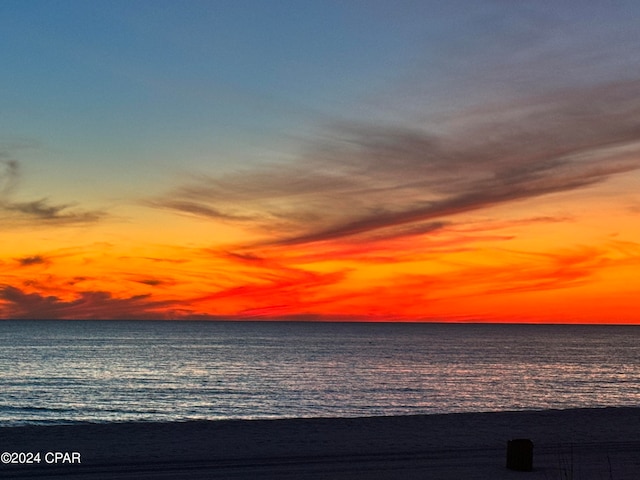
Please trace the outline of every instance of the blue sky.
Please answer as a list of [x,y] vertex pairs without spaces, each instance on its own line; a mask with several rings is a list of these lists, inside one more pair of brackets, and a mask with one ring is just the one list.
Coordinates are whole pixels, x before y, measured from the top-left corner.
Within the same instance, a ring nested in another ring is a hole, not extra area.
[[0,139],[22,165],[21,193],[57,197],[64,201],[90,202],[95,207],[135,201],[140,189],[157,193],[180,181],[182,175],[217,174],[262,163],[292,161],[348,124],[361,123],[404,128],[426,128],[439,133],[473,119],[473,110],[498,109],[529,96],[636,78],[640,65],[636,47],[640,39],[638,2],[400,1],[83,1],[4,1],[0,7],[2,57]]
[[297,1],[6,1],[0,7],[2,18],[4,119],[0,125],[3,137],[36,143],[56,165],[109,175],[109,168],[137,166],[146,171],[156,166],[170,174],[176,163],[204,169],[285,155],[300,144],[299,136],[315,135],[328,125],[351,120],[370,120],[402,123],[433,120],[438,115],[529,93],[637,74],[638,6],[633,2],[559,2]]

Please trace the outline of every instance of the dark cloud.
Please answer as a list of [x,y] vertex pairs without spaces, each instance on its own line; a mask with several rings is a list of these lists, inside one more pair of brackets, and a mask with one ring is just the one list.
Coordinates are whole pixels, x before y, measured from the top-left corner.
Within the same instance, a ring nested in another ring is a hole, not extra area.
[[252,263],[260,263],[264,261],[264,258],[252,253],[242,252],[244,253],[234,252],[226,252],[226,255],[230,258],[237,261]]
[[148,295],[141,295],[124,298],[114,298],[110,293],[101,291],[92,291],[80,292],[79,297],[70,301],[66,301],[56,296],[44,296],[38,293],[25,293],[21,289],[6,285],[0,289],[0,310],[2,318],[19,319],[156,319],[172,318],[171,303],[152,301]]
[[35,256],[30,256],[24,257],[17,259],[18,263],[22,266],[29,266],[34,265],[43,264],[47,263],[47,261],[43,256],[39,255],[33,255]]
[[135,282],[154,287],[160,286],[173,285],[176,283],[172,280],[147,277],[142,278],[134,279]]
[[356,123],[340,125],[330,131],[294,163],[275,165],[221,177],[202,177],[156,201],[155,205],[216,219],[232,221],[241,220],[264,234],[266,244],[285,245],[323,241],[364,234],[402,235],[426,223],[426,231],[439,228],[454,215],[556,193],[567,192],[599,184],[612,176],[640,169],[640,80],[565,91],[529,98],[493,109],[476,110],[465,117],[463,111],[444,133],[436,134],[416,128],[394,127]]

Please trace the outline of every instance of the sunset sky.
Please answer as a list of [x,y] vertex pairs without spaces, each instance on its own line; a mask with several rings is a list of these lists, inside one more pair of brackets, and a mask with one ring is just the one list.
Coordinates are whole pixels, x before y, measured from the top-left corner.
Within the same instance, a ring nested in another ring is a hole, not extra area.
[[0,4],[0,217],[0,318],[140,319],[260,319],[640,323],[640,1],[488,1],[371,0],[323,1],[3,0]]

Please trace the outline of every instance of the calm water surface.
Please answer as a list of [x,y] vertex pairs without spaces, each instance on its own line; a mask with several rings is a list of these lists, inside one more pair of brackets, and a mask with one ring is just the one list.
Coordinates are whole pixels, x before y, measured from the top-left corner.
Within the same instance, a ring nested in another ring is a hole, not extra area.
[[0,321],[0,425],[141,420],[150,421],[198,419],[381,415],[605,406],[640,405],[640,327],[618,326],[471,325],[413,324],[276,323],[71,321]]

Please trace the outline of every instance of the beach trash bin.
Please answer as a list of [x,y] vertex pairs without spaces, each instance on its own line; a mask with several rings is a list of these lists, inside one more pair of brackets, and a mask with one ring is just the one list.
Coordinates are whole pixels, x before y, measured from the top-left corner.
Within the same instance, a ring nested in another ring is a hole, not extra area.
[[533,468],[533,442],[528,439],[512,439],[507,442],[507,463],[506,465],[508,469],[518,471],[531,471]]

